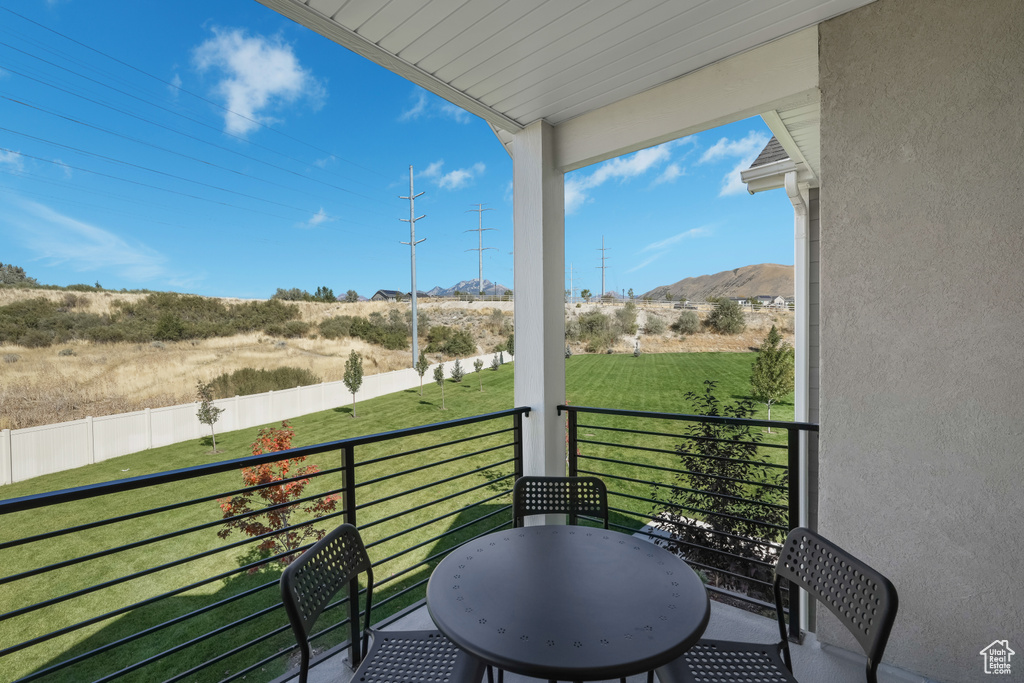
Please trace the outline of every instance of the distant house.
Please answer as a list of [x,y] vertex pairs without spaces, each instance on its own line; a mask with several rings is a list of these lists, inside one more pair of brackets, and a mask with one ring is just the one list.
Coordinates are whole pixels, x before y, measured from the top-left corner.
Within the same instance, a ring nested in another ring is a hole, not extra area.
[[372,301],[384,301],[393,302],[399,300],[400,298],[407,297],[403,293],[397,290],[386,290],[380,289],[369,299]]

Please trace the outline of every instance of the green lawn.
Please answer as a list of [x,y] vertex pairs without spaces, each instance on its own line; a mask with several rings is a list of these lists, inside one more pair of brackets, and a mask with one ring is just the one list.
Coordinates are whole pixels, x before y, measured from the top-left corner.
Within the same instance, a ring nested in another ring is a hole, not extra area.
[[[705,378],[719,380],[721,398],[745,396],[754,354],[577,355],[567,360],[567,399],[574,405],[670,412],[691,412],[683,393],[700,389]],[[422,394],[412,389],[358,404],[354,420],[349,406],[293,419],[296,447],[512,408],[512,370],[508,364],[496,372],[469,373],[462,384],[445,383],[445,411],[440,410],[440,388],[427,380]],[[0,659],[0,680],[8,681],[165,620],[274,581],[279,570],[269,569],[253,574],[237,574]],[[140,578],[121,588],[107,589],[27,615],[0,621],[0,649],[73,622],[237,567],[248,555],[243,547]],[[217,548],[240,537],[220,540],[215,527],[117,555],[113,573],[111,559],[98,559],[0,587],[0,608],[2,612],[192,554]],[[211,454],[209,445],[188,441],[0,488],[0,497],[8,498],[246,456],[257,429],[218,434],[219,454]],[[167,513],[3,551],[5,575],[220,518],[215,500]],[[238,474],[226,473],[189,482],[184,495],[180,483],[104,498],[102,504],[86,501],[62,505],[56,510],[9,515],[0,529],[0,542],[202,495],[212,495],[240,486]],[[98,676],[145,656],[277,602],[276,589],[270,588],[96,658],[43,680],[72,681]],[[359,523],[377,561],[413,544],[405,539],[385,540],[411,524],[410,516],[378,524],[374,523],[410,507],[432,503],[443,495],[511,472],[511,465],[504,465],[359,510]],[[189,647],[184,653],[122,679],[143,681],[161,679],[285,622],[279,609],[233,632]],[[509,458],[508,448],[373,484],[359,491],[360,505]],[[383,596],[428,577],[430,567],[408,570],[442,548],[432,541],[379,567],[377,578]],[[416,515],[424,521],[448,514],[415,533],[429,539],[501,506],[501,500],[460,513],[467,500],[435,504]],[[357,453],[357,462],[496,429],[498,425],[474,426],[362,448]],[[506,441],[507,434],[403,458],[401,470]],[[217,680],[227,671],[237,671],[257,658],[250,650],[185,680]],[[356,480],[365,481],[393,472],[396,460],[361,466]],[[640,452],[617,449],[620,474],[629,471],[631,461],[648,457]],[[249,675],[263,681],[281,672],[284,664],[279,661]],[[340,475],[327,475],[310,486],[320,492],[340,485]],[[339,466],[337,454],[327,453],[311,459],[323,469]],[[792,401],[775,407],[772,418],[792,419]],[[287,632],[259,648],[266,654],[291,639]],[[646,511],[641,503],[619,501],[640,520]],[[392,603],[397,608],[421,598],[421,589]],[[626,487],[637,495],[649,493],[649,484]],[[478,491],[475,501],[493,493],[494,486]],[[478,532],[471,526],[458,535],[463,538]]]

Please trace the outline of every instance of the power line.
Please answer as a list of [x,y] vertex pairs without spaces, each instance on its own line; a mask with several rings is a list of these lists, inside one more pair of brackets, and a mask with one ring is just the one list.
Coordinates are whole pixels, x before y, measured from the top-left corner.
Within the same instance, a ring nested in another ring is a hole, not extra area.
[[483,270],[483,262],[482,255],[484,250],[498,250],[492,247],[483,248],[482,237],[482,232],[488,230],[497,230],[493,228],[482,228],[482,213],[485,211],[492,211],[492,208],[484,208],[484,204],[476,204],[477,208],[466,212],[478,212],[478,228],[474,230],[467,230],[463,232],[478,232],[479,244],[478,248],[465,250],[468,251],[478,251],[479,261],[478,294],[480,297],[484,297]]
[[324,154],[337,158],[362,170],[377,174],[384,178],[389,177],[384,174],[329,151],[323,149],[306,141],[294,137],[256,120],[234,111],[216,102],[159,77],[120,59],[29,18],[5,7],[0,7],[3,10],[60,37],[152,79],[166,86],[170,87],[224,111],[249,121],[267,130],[304,145]]

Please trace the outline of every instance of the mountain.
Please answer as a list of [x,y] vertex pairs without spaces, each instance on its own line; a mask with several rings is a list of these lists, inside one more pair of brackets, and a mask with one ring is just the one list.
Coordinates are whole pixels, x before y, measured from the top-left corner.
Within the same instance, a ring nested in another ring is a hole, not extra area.
[[[436,286],[425,293],[430,296],[439,297],[448,297],[455,296],[455,292],[477,296],[480,290],[479,279],[475,279],[462,281],[448,288],[443,288]],[[509,289],[502,285],[493,283],[484,278],[484,295],[500,296]]]
[[793,266],[773,264],[759,264],[739,268],[710,275],[686,278],[671,285],[660,286],[644,294],[641,298],[662,299],[667,293],[677,300],[682,298],[695,301],[706,300],[711,297],[748,297],[760,295],[768,295],[790,297],[794,296],[794,271]]

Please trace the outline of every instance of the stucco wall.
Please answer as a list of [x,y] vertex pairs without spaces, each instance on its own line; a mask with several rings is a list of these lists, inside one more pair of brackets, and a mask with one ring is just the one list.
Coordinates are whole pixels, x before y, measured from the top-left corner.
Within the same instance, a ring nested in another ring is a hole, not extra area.
[[[882,0],[820,25],[820,85],[822,93],[821,286],[820,531],[889,575],[899,589],[901,605],[886,660],[942,681],[992,680],[983,674],[980,650],[995,639],[1006,639],[1018,654],[1012,665],[1017,678],[1024,675],[1024,316],[1024,1],[1005,0]],[[839,639],[835,622],[822,617],[818,633],[823,640]]]

